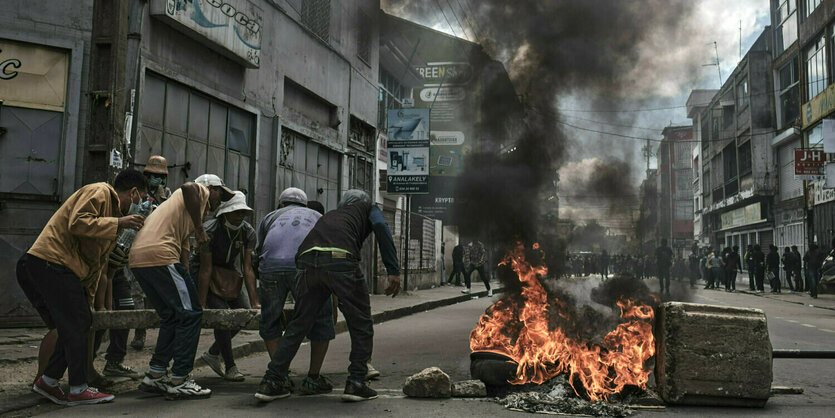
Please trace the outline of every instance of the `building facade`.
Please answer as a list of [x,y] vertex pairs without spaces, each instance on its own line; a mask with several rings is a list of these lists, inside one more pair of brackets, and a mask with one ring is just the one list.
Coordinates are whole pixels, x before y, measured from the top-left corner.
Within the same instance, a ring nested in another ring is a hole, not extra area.
[[668,126],[662,132],[663,137],[656,154],[658,161],[658,220],[657,239],[666,238],[668,243],[679,258],[688,255],[693,242],[693,215],[694,211],[693,190],[692,157],[693,126]]
[[699,116],[702,166],[702,230],[713,249],[735,246],[745,249],[748,244],[759,244],[765,248],[774,242],[773,231],[774,224],[773,203],[777,182],[772,146],[775,128],[773,107],[772,34],[771,28],[767,26],[710,102]]
[[693,237],[694,243],[701,247],[709,245],[709,237],[705,234],[702,213],[704,208],[702,166],[703,160],[701,143],[702,133],[702,123],[701,116],[706,107],[719,90],[693,90],[688,98],[686,104],[687,116],[692,120],[693,132],[693,141],[691,144],[692,150],[691,155],[692,159],[693,197]]

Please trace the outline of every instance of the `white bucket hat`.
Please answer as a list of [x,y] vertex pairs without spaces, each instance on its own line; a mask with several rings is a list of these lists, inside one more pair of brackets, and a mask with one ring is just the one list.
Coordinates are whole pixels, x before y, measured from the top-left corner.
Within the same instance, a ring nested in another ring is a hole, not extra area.
[[246,196],[240,191],[235,191],[233,197],[227,201],[222,202],[219,206],[217,211],[216,216],[219,216],[225,213],[229,213],[234,212],[239,210],[243,210],[252,211],[252,210],[246,203]]
[[208,187],[214,186],[219,187],[228,195],[232,195],[236,193],[228,188],[224,183],[220,177],[214,174],[203,174],[195,179],[194,182]]

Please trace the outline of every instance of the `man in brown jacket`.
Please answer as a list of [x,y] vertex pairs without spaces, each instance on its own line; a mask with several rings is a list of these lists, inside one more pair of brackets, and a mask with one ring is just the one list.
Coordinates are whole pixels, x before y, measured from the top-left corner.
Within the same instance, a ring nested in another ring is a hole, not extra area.
[[[58,343],[42,376],[34,383],[33,390],[57,404],[66,405],[92,404],[111,401],[114,397],[87,386],[87,366],[89,333],[92,319],[91,310],[100,279],[106,274],[107,259],[122,228],[140,229],[144,219],[139,215],[125,215],[133,204],[137,204],[147,195],[147,182],[143,174],[135,170],[125,170],[116,177],[113,187],[104,182],[86,185],[70,196],[51,218],[31,248],[22,256],[17,265],[18,282],[27,297],[37,310],[48,327],[58,329]],[[67,369],[69,373],[70,394],[65,394],[57,383]]]

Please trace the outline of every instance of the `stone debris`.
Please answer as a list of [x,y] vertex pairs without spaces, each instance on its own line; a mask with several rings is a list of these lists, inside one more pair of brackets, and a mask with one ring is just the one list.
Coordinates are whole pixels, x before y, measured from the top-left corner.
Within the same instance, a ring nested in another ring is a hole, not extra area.
[[622,417],[634,415],[634,410],[622,405],[609,403],[604,401],[592,402],[578,397],[565,379],[563,374],[541,385],[529,384],[508,389],[501,395],[495,398],[496,402],[508,409],[518,411],[543,414],[557,414]]
[[410,397],[425,398],[448,398],[452,396],[451,381],[450,377],[438,367],[429,367],[418,373],[407,378],[403,390],[404,394]]
[[452,397],[487,397],[487,389],[485,384],[479,380],[467,380],[465,381],[454,382],[452,386]]

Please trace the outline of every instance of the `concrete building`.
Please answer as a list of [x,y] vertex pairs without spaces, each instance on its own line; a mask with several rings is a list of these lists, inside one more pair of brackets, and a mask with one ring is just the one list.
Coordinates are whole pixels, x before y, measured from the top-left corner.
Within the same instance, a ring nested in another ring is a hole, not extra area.
[[743,250],[748,244],[759,243],[764,248],[773,243],[773,215],[772,204],[777,182],[772,145],[774,134],[772,51],[772,30],[767,26],[698,118],[700,123],[702,170],[702,230],[714,249],[737,245]]
[[[835,0],[808,0],[797,3],[798,25],[797,55],[799,63],[801,108],[801,142],[804,149],[821,150],[823,135],[823,119],[832,119],[835,112],[835,86],[833,86],[833,45],[835,45]],[[831,248],[831,241],[835,235],[835,190],[826,188],[824,180],[819,176],[817,180],[807,179],[805,187],[807,238],[809,242],[815,242],[823,248]],[[831,155],[827,155],[825,159],[831,160]]]
[[692,156],[693,126],[668,126],[662,132],[663,138],[656,153],[658,161],[658,227],[656,232],[658,240],[666,238],[677,257],[685,257],[689,252],[693,242],[693,216],[694,210],[693,189]]
[[702,166],[703,162],[701,142],[703,121],[701,119],[702,114],[718,90],[693,90],[688,98],[686,105],[687,116],[692,120],[693,130],[692,154],[693,200],[694,213],[693,220],[693,238],[695,243],[701,247],[709,245],[709,238],[704,229],[702,214],[704,208]]
[[653,254],[653,252],[658,246],[657,238],[658,234],[658,169],[648,169],[646,173],[647,177],[641,184],[639,191],[639,199],[640,203],[637,230],[638,247],[643,254]]
[[[4,323],[32,319],[32,311],[14,281],[14,263],[33,241],[60,201],[87,182],[108,180],[122,166],[142,167],[150,155],[163,154],[169,161],[169,186],[173,189],[205,172],[219,174],[229,186],[246,192],[256,221],[275,208],[280,191],[287,186],[299,187],[329,210],[335,208],[342,191],[353,187],[375,192],[379,80],[379,0],[262,0],[187,1],[139,0],[116,2],[102,0],[50,1],[48,7],[33,7],[32,2],[13,0],[0,17],[0,62],[2,66],[0,124],[4,132],[0,148],[0,247],[5,248],[0,284],[9,291],[0,296],[0,317]],[[363,251],[365,276],[372,277],[374,257],[369,244]]]
[[786,0],[781,2],[771,1],[772,28],[774,40],[773,55],[773,82],[776,131],[772,140],[772,151],[774,155],[774,172],[777,177],[777,192],[774,197],[774,242],[781,250],[796,244],[802,255],[807,247],[807,226],[802,177],[795,175],[795,150],[802,148],[802,142],[800,114],[800,97],[801,93],[798,36],[798,26],[799,18],[795,0]]

